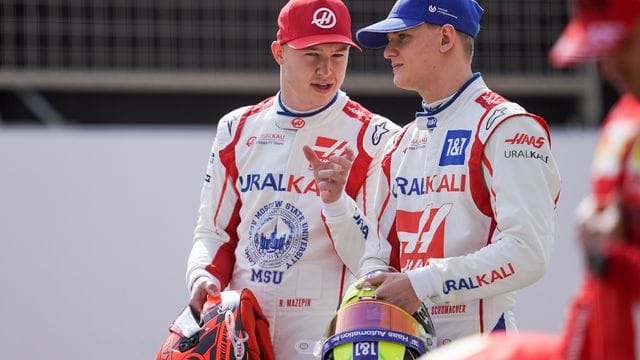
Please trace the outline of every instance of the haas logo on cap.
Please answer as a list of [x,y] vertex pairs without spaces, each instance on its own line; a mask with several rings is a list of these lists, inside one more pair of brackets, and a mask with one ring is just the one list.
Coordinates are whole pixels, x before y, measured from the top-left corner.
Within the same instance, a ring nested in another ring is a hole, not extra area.
[[336,17],[333,11],[327,8],[322,7],[316,10],[313,15],[313,19],[311,23],[323,29],[329,29],[334,27],[336,23]]

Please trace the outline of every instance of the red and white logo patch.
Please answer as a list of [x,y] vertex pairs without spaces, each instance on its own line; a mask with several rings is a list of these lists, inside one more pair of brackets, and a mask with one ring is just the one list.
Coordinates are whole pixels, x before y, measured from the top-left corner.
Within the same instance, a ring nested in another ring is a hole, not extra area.
[[521,145],[525,144],[527,145],[531,145],[536,148],[540,148],[544,145],[545,141],[545,137],[538,137],[524,133],[516,133],[511,139],[507,139],[503,142],[508,143],[515,145]]
[[507,102],[506,101],[506,99],[505,99],[501,96],[500,95],[490,91],[488,91],[478,97],[475,101],[487,110],[490,109],[496,105]]
[[348,140],[338,140],[326,137],[317,137],[315,144],[312,148],[316,154],[321,160],[325,160],[333,156],[341,156],[345,151],[348,144]]
[[293,127],[299,129],[305,126],[306,124],[306,122],[301,118],[296,118],[291,121],[292,128]]
[[429,206],[423,211],[414,212],[399,210],[396,211],[396,227],[401,245],[400,254],[400,264],[402,271],[408,270],[427,265],[430,258],[444,258],[444,235],[446,218],[452,208],[452,204],[444,204],[439,208]]
[[336,16],[334,12],[330,9],[325,7],[323,7],[316,10],[313,15],[313,19],[311,24],[315,25],[323,29],[328,29],[333,28],[336,24]]

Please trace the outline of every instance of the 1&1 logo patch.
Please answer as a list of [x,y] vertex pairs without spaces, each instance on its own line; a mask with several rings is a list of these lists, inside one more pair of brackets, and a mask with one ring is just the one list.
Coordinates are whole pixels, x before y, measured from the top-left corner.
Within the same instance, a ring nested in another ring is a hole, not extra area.
[[353,342],[352,360],[378,360],[378,353],[379,355],[378,346],[378,341],[373,341],[369,342]]
[[447,133],[441,155],[439,163],[440,166],[456,165],[463,165],[465,162],[465,152],[471,137],[471,130],[449,130]]

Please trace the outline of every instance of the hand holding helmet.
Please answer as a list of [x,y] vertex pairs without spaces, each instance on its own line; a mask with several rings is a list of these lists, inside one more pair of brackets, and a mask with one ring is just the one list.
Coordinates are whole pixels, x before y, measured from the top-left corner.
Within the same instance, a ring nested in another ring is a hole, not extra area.
[[204,305],[209,297],[213,299],[220,299],[220,292],[217,285],[207,277],[199,277],[194,283],[191,292],[189,302],[189,307],[198,320],[203,309]]
[[435,334],[431,320],[424,306],[420,316],[412,316],[400,307],[377,298],[377,288],[368,282],[369,276],[360,279],[347,290],[337,314],[328,326],[322,348],[322,360],[343,360],[376,359],[380,360],[403,359],[414,359],[427,352],[433,343]]
[[221,293],[217,292],[217,297],[207,296],[206,280],[198,289],[205,292],[205,300],[203,304],[197,306],[200,310],[198,318],[190,306],[186,307],[180,315],[172,324],[169,329],[169,334],[162,345],[156,356],[156,360],[187,360],[191,359],[216,360],[273,360],[274,356],[269,331],[269,323],[262,311],[256,298],[249,289],[225,291]]
[[420,307],[422,303],[415,292],[406,273],[390,272],[376,272],[369,275],[365,278],[357,282],[356,287],[362,286],[367,284],[374,287],[376,298],[394,304],[398,306],[410,314],[415,313]]

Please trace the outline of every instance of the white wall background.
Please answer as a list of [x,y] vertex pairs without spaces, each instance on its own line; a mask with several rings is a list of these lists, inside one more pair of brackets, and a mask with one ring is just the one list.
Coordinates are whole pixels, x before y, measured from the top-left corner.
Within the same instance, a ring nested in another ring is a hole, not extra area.
[[[0,320],[0,336],[4,359],[96,360],[117,359],[152,359],[167,333],[167,327],[187,301],[184,273],[193,229],[196,222],[200,188],[214,133],[214,127],[149,129],[113,128],[70,129],[0,128]],[[574,239],[571,211],[588,189],[588,163],[596,141],[595,132],[553,131],[553,148],[563,179],[563,188],[556,219],[557,235],[551,264],[546,276],[538,283],[520,292],[517,313],[520,330],[561,332],[566,306],[581,280],[580,254]]]

